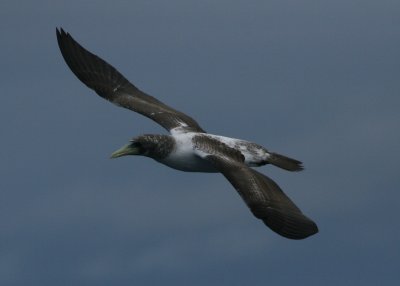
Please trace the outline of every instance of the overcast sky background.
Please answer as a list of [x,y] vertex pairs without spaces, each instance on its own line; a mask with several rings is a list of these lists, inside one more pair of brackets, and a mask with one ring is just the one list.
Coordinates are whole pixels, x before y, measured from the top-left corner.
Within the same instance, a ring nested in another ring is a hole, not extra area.
[[[1,63],[0,146],[0,285],[344,285],[394,285],[400,281],[399,167],[400,127],[400,1],[303,1],[174,1],[12,1],[0,2]],[[193,116],[208,132],[255,141],[273,150],[303,160],[305,172],[291,173],[268,166],[259,170],[275,180],[305,213],[318,223],[321,233],[302,241],[294,241],[278,236],[253,217],[232,186],[219,174],[194,174],[175,171],[146,158],[133,157],[110,160],[109,155],[132,137],[144,133],[164,133],[163,129],[146,118],[108,103],[82,84],[67,67],[56,45],[55,28],[61,26],[72,34],[83,46],[107,60],[140,88],[168,104]]]

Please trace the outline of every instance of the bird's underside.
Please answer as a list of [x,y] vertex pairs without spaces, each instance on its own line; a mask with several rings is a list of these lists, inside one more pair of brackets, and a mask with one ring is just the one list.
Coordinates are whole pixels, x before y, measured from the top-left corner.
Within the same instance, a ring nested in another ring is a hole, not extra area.
[[148,117],[169,131],[171,135],[147,135],[139,136],[127,145],[114,153],[112,157],[119,157],[125,155],[141,155],[150,157],[164,164],[174,168],[186,171],[221,172],[237,191],[255,216],[260,219],[275,232],[285,237],[293,239],[302,239],[319,232],[316,224],[304,215],[296,205],[288,198],[274,181],[250,167],[271,164],[290,171],[297,171],[302,170],[301,162],[276,153],[271,152],[260,145],[243,140],[208,134],[204,131],[196,121],[189,116],[166,105],[155,98],[141,91],[131,83],[113,67],[99,57],[86,50],[62,29],[57,29],[57,39],[60,50],[67,64],[75,75],[87,86],[95,91],[98,95],[119,106],[124,107]]

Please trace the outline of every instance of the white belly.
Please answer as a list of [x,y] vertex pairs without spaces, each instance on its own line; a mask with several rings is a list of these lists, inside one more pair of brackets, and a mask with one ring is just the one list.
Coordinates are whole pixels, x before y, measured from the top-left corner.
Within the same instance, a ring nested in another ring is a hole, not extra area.
[[168,166],[175,169],[188,172],[218,172],[212,165],[211,163],[203,159],[196,155],[193,148],[192,139],[196,133],[185,133],[173,135],[176,142],[175,146],[175,150],[167,157],[163,159],[159,160],[159,162]]
[[[159,160],[159,162],[178,170],[189,172],[218,172],[210,162],[196,155],[192,141],[193,136],[197,135],[199,133],[181,133],[179,134],[174,134],[173,136],[176,142],[174,151],[166,158]],[[255,166],[260,166],[269,154],[266,149],[256,144],[244,140],[209,134],[203,134],[220,141],[230,147],[240,151],[245,156],[245,164],[252,167]]]

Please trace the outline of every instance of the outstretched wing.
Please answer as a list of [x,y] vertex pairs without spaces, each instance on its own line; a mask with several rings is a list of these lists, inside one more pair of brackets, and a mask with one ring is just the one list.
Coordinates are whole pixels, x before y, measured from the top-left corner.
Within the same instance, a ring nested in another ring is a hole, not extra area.
[[239,151],[235,150],[216,140],[202,136],[196,136],[193,140],[197,155],[212,163],[213,166],[224,175],[237,191],[250,209],[254,216],[260,219],[275,232],[285,237],[292,239],[303,239],[318,232],[318,228],[316,224],[302,213],[298,207],[287,197],[276,183],[266,176],[246,166],[243,161],[243,157]]
[[225,159],[214,155],[206,157],[229,181],[233,185],[252,212],[254,216],[260,219],[275,232],[285,237],[292,239],[303,239],[318,232],[317,225],[302,213],[298,207],[287,197],[276,183],[266,176],[242,164]]
[[102,97],[115,104],[137,112],[153,120],[169,131],[184,132],[192,131],[195,132],[205,132],[198,124],[195,120],[183,113],[173,109],[155,98],[141,91],[127,80],[126,78],[113,67],[99,57],[86,50],[67,33],[63,29],[56,31],[59,48],[67,64],[75,75],[86,85]]

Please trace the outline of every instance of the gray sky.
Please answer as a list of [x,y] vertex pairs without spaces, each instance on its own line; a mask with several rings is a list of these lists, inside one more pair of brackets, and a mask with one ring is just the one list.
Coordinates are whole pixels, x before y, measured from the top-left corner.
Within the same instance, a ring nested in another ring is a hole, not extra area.
[[[0,149],[0,285],[204,285],[393,285],[400,280],[398,268],[400,261],[399,191],[400,101],[400,1],[173,1],[6,1],[0,3],[1,62]],[[191,115],[209,132],[251,140],[305,162],[306,171],[291,173],[267,166],[259,170],[275,180],[306,214],[318,222],[320,233],[303,241],[292,241],[278,236],[253,217],[232,186],[220,174],[192,174],[175,171],[146,158],[125,158],[110,160],[109,155],[133,136],[145,133],[165,133],[161,128],[146,118],[110,104],[85,87],[66,66],[56,45],[55,28],[61,26],[85,47],[107,60],[140,88],[170,105]]]

